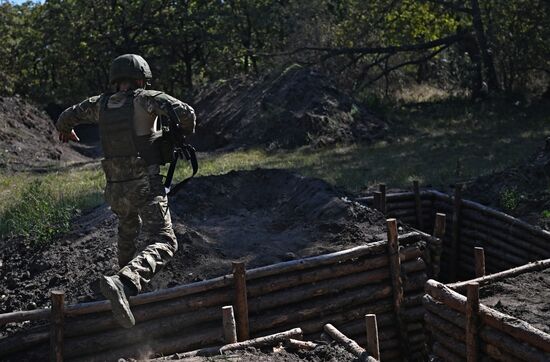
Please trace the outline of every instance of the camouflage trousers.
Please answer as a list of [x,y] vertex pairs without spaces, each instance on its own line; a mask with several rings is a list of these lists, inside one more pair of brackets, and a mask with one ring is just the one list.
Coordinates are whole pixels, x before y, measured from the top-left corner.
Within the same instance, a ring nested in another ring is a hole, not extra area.
[[[138,293],[162,267],[166,265],[177,250],[177,241],[172,226],[167,198],[159,171],[159,166],[144,167],[144,172],[138,173],[138,177],[129,181],[117,182],[108,182],[105,191],[105,199],[119,219],[118,232],[118,258],[120,269],[118,274],[132,283]],[[144,240],[143,244],[137,245],[139,235],[139,240]],[[109,177],[107,171],[104,166],[108,181]]]

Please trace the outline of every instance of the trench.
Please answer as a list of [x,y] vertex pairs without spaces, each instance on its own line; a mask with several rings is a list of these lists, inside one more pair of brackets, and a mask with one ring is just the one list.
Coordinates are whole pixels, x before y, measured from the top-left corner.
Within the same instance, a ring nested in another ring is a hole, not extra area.
[[[550,258],[550,233],[502,213],[471,201],[461,199],[459,193],[451,196],[433,190],[419,191],[385,195],[383,190],[370,197],[360,198],[356,201],[380,210],[389,218],[395,218],[414,227],[418,230],[400,235],[397,240],[401,248],[399,255],[403,298],[400,309],[396,311],[394,274],[387,239],[338,252],[251,269],[246,272],[248,314],[251,337],[266,335],[299,326],[308,340],[320,338],[323,324],[332,323],[348,336],[363,346],[367,343],[364,328],[364,316],[368,313],[377,314],[381,361],[401,361],[406,354],[409,360],[424,360],[427,355],[423,299],[426,280],[433,277],[445,283],[476,277],[474,247],[483,247],[486,256],[485,267],[487,274],[499,272],[536,260]],[[65,360],[92,361],[110,360],[114,356],[143,356],[154,352],[166,354],[210,347],[223,344],[221,307],[235,302],[235,275],[227,275],[216,278],[140,295],[133,300],[133,310],[139,325],[127,331],[117,328],[110,315],[108,303],[103,301],[66,306],[63,311],[63,352]],[[20,333],[0,341],[0,357],[4,360],[39,360],[50,353],[50,326],[46,325]],[[51,308],[0,314],[0,323],[43,320],[50,321],[52,313]],[[443,218],[445,222],[444,234],[440,226]],[[193,334],[183,333],[193,329]],[[439,231],[441,238],[434,237]]]

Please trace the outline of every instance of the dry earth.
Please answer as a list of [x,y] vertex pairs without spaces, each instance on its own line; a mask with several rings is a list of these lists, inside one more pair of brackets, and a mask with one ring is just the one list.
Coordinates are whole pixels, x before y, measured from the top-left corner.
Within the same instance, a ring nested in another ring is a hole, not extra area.
[[269,149],[282,148],[292,148],[307,145],[317,146],[330,144],[361,141],[366,142],[384,137],[387,132],[387,125],[350,96],[337,89],[328,79],[316,71],[298,66],[293,66],[279,74],[271,74],[260,79],[238,78],[213,84],[200,92],[194,105],[198,115],[197,133],[192,139],[192,143],[202,151],[222,148],[231,149],[239,147],[262,146]]
[[[545,146],[537,152],[523,164],[512,167],[503,171],[479,177],[467,186],[464,197],[502,210],[507,213],[520,218],[530,223],[539,225],[547,230],[550,226],[550,188],[548,187],[550,179],[550,139],[548,139]],[[545,210],[549,212],[547,216],[543,214]]]
[[[229,273],[232,259],[246,260],[248,268],[340,250],[364,243],[376,241],[385,237],[385,220],[382,214],[348,200],[344,194],[322,180],[304,177],[285,171],[260,169],[246,172],[231,172],[225,175],[196,178],[170,201],[175,230],[179,243],[179,250],[170,264],[155,277],[149,289],[165,288],[178,284],[201,280]],[[68,303],[73,303],[101,299],[97,283],[99,275],[116,273],[116,219],[106,206],[101,206],[76,219],[70,232],[40,249],[31,248],[21,239],[3,240],[0,246],[0,312],[46,307],[49,302],[48,291],[52,289],[64,289]],[[3,334],[19,329],[21,325],[12,325],[2,329]]]
[[550,333],[550,268],[542,271],[527,273],[495,282],[481,288],[480,297],[482,303],[499,311],[525,321],[537,328],[547,333]]
[[35,106],[16,96],[14,97],[0,97],[0,170],[5,169],[19,171],[54,166],[58,166],[63,163],[85,162],[90,159],[75,150],[59,142],[53,123],[46,114]]

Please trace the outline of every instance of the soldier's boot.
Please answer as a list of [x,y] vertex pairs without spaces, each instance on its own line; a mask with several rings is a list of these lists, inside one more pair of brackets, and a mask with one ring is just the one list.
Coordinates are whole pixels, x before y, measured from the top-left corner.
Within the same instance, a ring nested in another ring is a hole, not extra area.
[[100,288],[102,293],[111,303],[113,315],[116,321],[124,328],[132,328],[135,324],[135,320],[130,308],[128,297],[135,294],[130,287],[125,285],[118,275],[113,276],[102,276],[100,280]]

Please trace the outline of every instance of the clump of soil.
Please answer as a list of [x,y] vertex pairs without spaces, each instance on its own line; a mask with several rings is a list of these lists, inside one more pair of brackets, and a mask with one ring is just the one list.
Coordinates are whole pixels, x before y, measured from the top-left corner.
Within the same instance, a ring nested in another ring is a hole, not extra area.
[[262,146],[270,148],[293,148],[306,145],[321,145],[348,142],[363,141],[367,142],[383,137],[387,130],[387,124],[376,117],[357,101],[340,91],[326,78],[316,71],[298,66],[292,66],[280,74],[267,76],[258,80],[238,78],[214,84],[200,92],[195,103],[195,108],[198,113],[197,122],[197,133],[192,138],[192,143],[202,150],[256,146]]
[[465,191],[465,197],[502,210],[507,213],[525,220],[530,223],[539,225],[544,228],[550,227],[550,190],[548,186],[550,181],[550,139],[548,139],[544,147],[535,154],[524,164],[513,167],[506,170],[477,178],[472,184],[468,185]]
[[14,97],[0,97],[0,169],[19,170],[27,170],[33,168],[57,165],[61,162],[82,162],[89,159],[69,147],[60,143],[57,139],[57,133],[53,124],[46,114],[33,105],[16,96]]
[[537,328],[547,333],[550,333],[550,269],[541,271],[526,273],[495,282],[481,288],[480,295],[482,303],[501,312],[512,316],[527,322]]
[[[245,260],[249,268],[340,250],[385,238],[385,217],[380,213],[348,200],[344,194],[322,180],[304,177],[282,170],[258,170],[243,172],[231,172],[225,175],[194,178],[177,196],[170,200],[174,228],[179,242],[179,249],[171,263],[154,278],[148,289],[163,288],[231,273],[231,260]],[[31,248],[22,239],[3,240],[0,246],[0,312],[46,307],[49,302],[48,289],[65,289],[67,304],[102,299],[97,281],[102,274],[114,274],[118,268],[116,256],[116,219],[106,206],[101,206],[75,220],[70,232],[40,248]]]
[[341,346],[335,343],[327,345],[320,345],[314,349],[309,351],[300,350],[296,351],[289,351],[283,348],[278,349],[275,351],[264,350],[253,348],[213,357],[202,357],[178,358],[177,355],[161,359],[157,359],[153,361],[168,360],[177,360],[189,362],[224,361],[255,362],[269,362],[273,361],[278,362],[342,362],[344,361],[353,362],[361,360],[347,351]]

